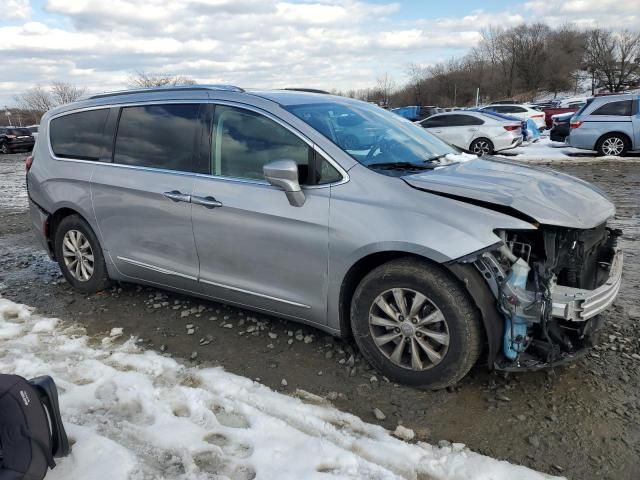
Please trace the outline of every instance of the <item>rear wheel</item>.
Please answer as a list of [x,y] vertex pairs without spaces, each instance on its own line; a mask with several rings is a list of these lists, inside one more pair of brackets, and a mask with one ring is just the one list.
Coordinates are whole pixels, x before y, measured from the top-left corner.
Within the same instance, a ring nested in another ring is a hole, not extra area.
[[6,142],[0,142],[0,153],[5,154],[11,153],[10,152],[8,145],[7,146]]
[[601,156],[621,156],[625,154],[628,149],[628,143],[626,138],[619,134],[608,134],[598,141],[597,152]]
[[93,231],[86,221],[77,215],[71,215],[62,219],[56,229],[54,241],[55,255],[63,274],[67,280],[76,290],[87,293],[94,293],[108,288],[110,283],[103,254],[97,238]]
[[471,144],[469,148],[470,151],[480,156],[485,155],[491,155],[494,151],[494,146],[492,142],[488,139],[484,138],[479,138],[474,140]]
[[482,345],[482,332],[479,316],[466,291],[446,273],[438,268],[416,259],[408,258],[391,261],[373,270],[361,282],[354,294],[351,307],[351,323],[356,342],[366,360],[375,368],[390,379],[403,384],[442,388],[454,384],[464,377],[478,359]]

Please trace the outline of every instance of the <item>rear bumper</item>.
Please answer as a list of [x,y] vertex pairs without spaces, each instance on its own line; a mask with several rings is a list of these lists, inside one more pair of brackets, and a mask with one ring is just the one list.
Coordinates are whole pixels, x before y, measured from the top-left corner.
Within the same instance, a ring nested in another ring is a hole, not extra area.
[[49,214],[39,207],[36,203],[29,199],[29,212],[33,231],[40,245],[46,250],[50,257],[52,256],[52,251],[48,236],[48,226]]
[[609,307],[614,301],[619,291],[622,281],[623,255],[621,250],[616,249],[609,268],[609,276],[605,282],[599,287],[593,290],[587,290],[561,286],[555,286],[552,293],[552,316],[572,321],[583,322],[597,315]]

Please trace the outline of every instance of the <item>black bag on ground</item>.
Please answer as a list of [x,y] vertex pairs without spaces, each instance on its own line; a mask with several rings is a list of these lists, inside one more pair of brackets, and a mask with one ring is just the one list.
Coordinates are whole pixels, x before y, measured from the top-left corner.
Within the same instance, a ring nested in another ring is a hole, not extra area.
[[60,415],[57,389],[52,378],[47,376],[39,377],[28,381],[17,375],[0,375],[0,480],[43,480],[49,468],[55,468],[54,457],[62,457],[68,455],[70,450],[69,444]]

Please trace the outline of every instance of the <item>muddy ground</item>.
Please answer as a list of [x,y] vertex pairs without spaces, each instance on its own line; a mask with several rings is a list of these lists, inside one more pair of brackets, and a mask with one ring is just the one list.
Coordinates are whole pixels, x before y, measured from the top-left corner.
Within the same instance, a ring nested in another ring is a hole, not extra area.
[[[573,479],[640,479],[640,338],[636,330],[640,322],[640,164],[621,163],[561,165],[556,168],[596,183],[611,195],[619,210],[613,225],[625,230],[621,242],[625,252],[624,285],[613,309],[606,313],[605,342],[578,363],[552,371],[511,375],[496,374],[479,365],[457,387],[433,393],[390,383],[370,369],[348,343],[336,340],[312,328],[215,303],[128,284],[117,285],[113,290],[86,297],[72,291],[61,276],[58,268],[39,248],[30,230],[26,209],[23,155],[0,155],[0,296],[37,307],[40,312],[83,324],[91,335],[106,336],[113,327],[124,327],[126,334],[138,336],[142,346],[204,366],[222,366],[229,371],[258,380],[274,389],[293,394],[298,388],[327,397],[339,408],[393,430],[399,422],[415,431],[418,439],[434,443],[461,442],[477,452]],[[378,408],[386,418],[373,414]]]

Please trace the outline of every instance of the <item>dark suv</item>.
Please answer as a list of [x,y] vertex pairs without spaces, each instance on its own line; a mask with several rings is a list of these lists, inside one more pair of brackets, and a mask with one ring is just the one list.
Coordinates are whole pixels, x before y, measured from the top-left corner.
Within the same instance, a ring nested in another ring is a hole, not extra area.
[[0,127],[0,153],[5,154],[20,151],[32,151],[36,140],[28,128],[16,127]]

